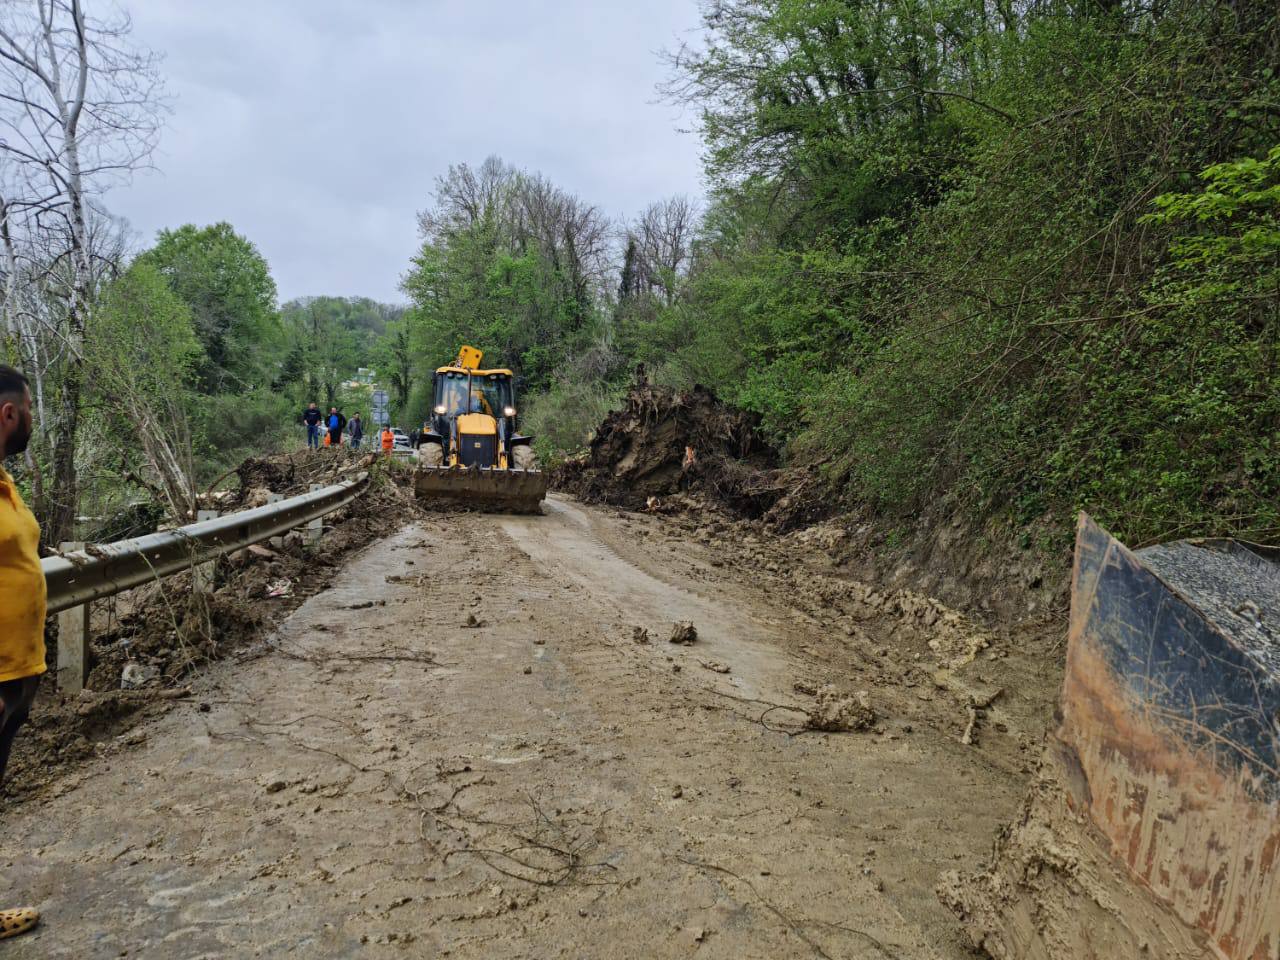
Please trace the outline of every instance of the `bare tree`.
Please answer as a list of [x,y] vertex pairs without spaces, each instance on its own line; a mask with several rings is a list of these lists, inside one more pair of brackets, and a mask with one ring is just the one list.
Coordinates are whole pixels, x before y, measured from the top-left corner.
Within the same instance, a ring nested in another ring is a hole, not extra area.
[[488,223],[495,226],[509,222],[513,195],[521,173],[494,155],[484,161],[477,170],[467,164],[451,165],[446,174],[436,179],[435,206],[418,214],[420,231],[425,239],[440,242],[452,233]]
[[668,306],[673,303],[678,292],[680,279],[687,273],[692,255],[694,236],[702,217],[698,203],[681,194],[656,202],[645,209],[628,231],[628,244],[634,243],[629,282],[635,290],[660,291]]
[[[56,410],[43,410],[41,427],[49,446],[52,480],[44,527],[50,541],[68,538],[72,531],[77,506],[76,449],[84,376],[84,335],[102,265],[96,254],[112,244],[96,243],[93,233],[95,197],[147,162],[155,144],[163,101],[155,54],[134,49],[129,43],[130,21],[122,15],[100,20],[87,15],[80,0],[10,0],[0,5],[0,187],[11,213],[18,210],[28,246],[47,253],[43,290],[60,309],[50,322],[35,329],[38,337],[52,342],[57,361]],[[20,245],[6,244],[6,275],[23,281],[12,260]],[[12,241],[18,217],[4,219]],[[6,319],[10,319],[9,299],[18,292],[6,287]]]
[[481,228],[495,249],[503,249],[518,257],[536,251],[542,264],[567,287],[566,291],[578,307],[578,321],[586,317],[594,298],[604,293],[612,268],[611,225],[600,209],[561,189],[541,175],[522,172],[493,156],[475,169],[466,164],[452,166],[436,183],[434,207],[419,214],[419,228],[425,240],[443,244],[456,234]]

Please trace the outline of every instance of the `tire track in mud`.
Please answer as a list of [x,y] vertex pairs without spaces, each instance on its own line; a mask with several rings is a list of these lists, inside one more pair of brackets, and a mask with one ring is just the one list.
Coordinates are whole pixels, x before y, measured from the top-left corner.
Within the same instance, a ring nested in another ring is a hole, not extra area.
[[[251,663],[217,667],[200,680],[199,699],[146,727],[142,744],[92,768],[78,787],[48,803],[9,813],[0,859],[15,891],[26,891],[46,913],[42,932],[10,945],[14,958],[140,955],[155,959],[273,954],[318,957],[635,957],[892,957],[955,960],[966,956],[953,921],[931,892],[943,868],[977,863],[1021,792],[932,731],[906,735],[891,716],[882,735],[788,735],[762,726],[757,708],[727,697],[795,700],[790,683],[813,666],[795,655],[810,635],[752,585],[721,573],[716,581],[669,584],[653,574],[667,559],[608,514],[554,501],[546,517],[523,519],[452,514],[418,523],[360,553],[332,589],[307,601],[276,634],[278,651]],[[672,648],[661,631],[648,646],[631,641],[629,627],[691,618],[703,636],[692,648]],[[706,655],[729,663],[728,678],[699,666]]]

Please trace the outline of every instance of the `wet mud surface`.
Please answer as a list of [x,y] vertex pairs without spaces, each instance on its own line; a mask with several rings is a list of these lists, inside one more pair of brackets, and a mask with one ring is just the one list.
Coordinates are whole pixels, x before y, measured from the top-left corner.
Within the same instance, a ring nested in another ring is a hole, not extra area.
[[[193,698],[127,732],[40,798],[3,809],[4,898],[36,904],[45,916],[40,931],[6,944],[6,957],[706,957],[969,958],[960,926],[934,892],[944,872],[977,870],[1024,795],[1058,682],[1048,633],[993,631],[917,594],[880,592],[823,567],[820,545],[759,538],[732,523],[705,517],[660,518],[584,506],[557,495],[540,518],[450,514],[417,518],[363,550],[280,625],[262,657],[213,665],[190,676]],[[845,733],[813,729],[824,702],[856,720]],[[670,643],[677,622],[693,624],[693,642]]]

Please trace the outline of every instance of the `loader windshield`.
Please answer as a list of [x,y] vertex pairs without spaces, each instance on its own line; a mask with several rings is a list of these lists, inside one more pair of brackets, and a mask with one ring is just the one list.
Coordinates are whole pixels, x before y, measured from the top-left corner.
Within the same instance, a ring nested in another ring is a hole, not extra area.
[[452,417],[467,413],[480,413],[496,417],[502,417],[506,408],[512,406],[512,392],[510,378],[503,374],[483,374],[471,375],[459,372],[442,374],[437,383],[437,405],[444,407],[446,416]]

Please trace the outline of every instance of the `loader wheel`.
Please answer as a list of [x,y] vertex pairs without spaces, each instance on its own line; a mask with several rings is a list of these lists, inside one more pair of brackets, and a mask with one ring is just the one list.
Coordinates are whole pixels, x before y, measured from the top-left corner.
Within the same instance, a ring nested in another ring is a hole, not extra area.
[[419,449],[419,459],[422,465],[428,467],[438,467],[443,465],[443,448],[441,444],[432,442],[428,442],[421,445]]
[[512,453],[513,466],[515,469],[531,471],[538,469],[536,454],[529,444],[514,446]]

